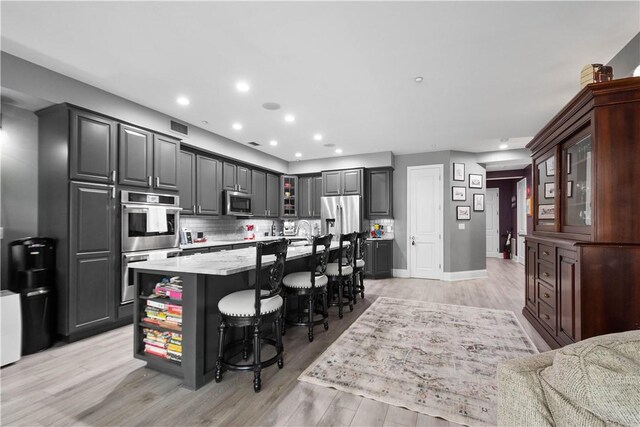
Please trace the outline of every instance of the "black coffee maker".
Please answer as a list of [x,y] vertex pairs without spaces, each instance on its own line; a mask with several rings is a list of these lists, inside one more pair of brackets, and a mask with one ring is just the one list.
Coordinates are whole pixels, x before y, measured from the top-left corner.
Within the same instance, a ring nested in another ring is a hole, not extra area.
[[55,282],[55,239],[43,237],[31,237],[14,241],[9,246],[9,289],[21,295],[22,327],[22,355],[28,355],[49,348],[53,342],[53,332],[55,328],[54,305],[53,301]]

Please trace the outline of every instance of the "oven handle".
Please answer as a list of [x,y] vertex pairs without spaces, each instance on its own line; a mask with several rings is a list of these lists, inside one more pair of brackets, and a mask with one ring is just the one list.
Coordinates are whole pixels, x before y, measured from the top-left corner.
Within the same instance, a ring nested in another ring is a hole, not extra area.
[[[122,255],[124,260],[125,260],[129,263],[135,262],[146,261],[149,257],[149,253],[137,254],[133,254],[123,253]],[[171,250],[166,252],[168,258],[171,255],[179,254],[182,250],[181,248],[177,248],[173,250]]]
[[[156,206],[154,205],[149,205],[129,204],[123,203],[122,206],[123,209],[147,209],[151,206]],[[161,207],[165,207],[167,211],[179,211],[183,210],[183,208],[174,206],[158,205],[157,206]]]

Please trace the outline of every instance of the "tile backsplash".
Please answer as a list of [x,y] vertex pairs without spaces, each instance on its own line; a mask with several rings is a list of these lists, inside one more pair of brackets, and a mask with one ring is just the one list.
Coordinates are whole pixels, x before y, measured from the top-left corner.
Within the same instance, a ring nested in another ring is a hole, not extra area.
[[394,219],[371,219],[369,220],[365,220],[364,223],[365,227],[368,223],[368,229],[373,230],[374,224],[379,224],[384,226],[385,236],[388,238],[393,238],[394,234]]
[[[277,219],[252,219],[254,218],[243,219],[232,217],[207,217],[189,216],[185,215],[180,217],[180,229],[186,228],[194,232],[202,231],[211,240],[233,240],[245,238],[245,225],[252,224],[256,226],[257,230],[255,231],[256,237],[262,237],[267,233],[271,234],[271,228],[274,223],[276,227],[276,235],[280,235],[280,233],[283,229],[283,220]],[[314,224],[320,225],[320,220],[308,220],[313,231]]]

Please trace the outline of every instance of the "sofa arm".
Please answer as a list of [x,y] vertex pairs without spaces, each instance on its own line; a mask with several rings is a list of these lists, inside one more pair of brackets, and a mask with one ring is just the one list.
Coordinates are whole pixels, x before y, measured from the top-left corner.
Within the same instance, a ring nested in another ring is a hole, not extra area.
[[511,360],[499,364],[497,372],[498,396],[498,403],[497,422],[499,426],[553,426],[554,424],[552,416],[547,406],[545,397],[540,383],[540,379],[538,374],[540,370],[552,364],[555,351],[539,354]]

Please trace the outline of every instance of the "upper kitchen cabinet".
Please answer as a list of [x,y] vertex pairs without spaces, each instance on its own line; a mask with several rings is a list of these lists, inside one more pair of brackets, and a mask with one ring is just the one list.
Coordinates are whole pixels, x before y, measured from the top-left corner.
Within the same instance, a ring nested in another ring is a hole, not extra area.
[[252,189],[251,187],[252,181],[252,177],[251,179],[252,172],[249,168],[225,161],[223,164],[223,190],[236,191],[246,193],[251,193]]
[[322,176],[303,176],[299,178],[299,210],[298,214],[300,218],[320,218],[322,190]]
[[109,119],[87,112],[71,109],[69,113],[70,120],[69,157],[69,166],[70,179],[103,183],[114,183],[116,172],[116,123]]
[[393,168],[381,168],[379,169],[368,169],[366,172],[366,192],[367,197],[366,204],[366,212],[367,218],[393,218]]
[[181,214],[195,214],[197,205],[196,198],[196,155],[193,153],[185,151],[180,151],[178,186],[180,200]]
[[222,164],[219,160],[199,155],[196,155],[196,214],[201,215],[218,215],[222,213],[222,199],[221,195],[222,185]]
[[263,217],[279,217],[279,180],[277,175],[260,171],[252,170],[252,188],[253,192],[252,199],[252,212],[254,216]]
[[282,203],[281,216],[286,218],[297,217],[298,215],[298,177],[294,176],[282,176],[282,185],[281,196]]
[[352,195],[361,195],[363,192],[363,169],[349,169],[351,170],[327,171],[322,172],[322,184],[323,188],[322,195],[327,196]]
[[179,140],[160,135],[155,135],[151,132],[125,124],[120,124],[119,139],[119,183],[123,185],[168,190],[174,191],[178,189]]

